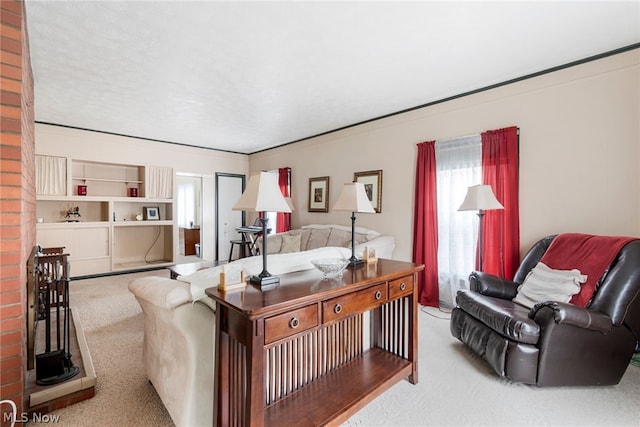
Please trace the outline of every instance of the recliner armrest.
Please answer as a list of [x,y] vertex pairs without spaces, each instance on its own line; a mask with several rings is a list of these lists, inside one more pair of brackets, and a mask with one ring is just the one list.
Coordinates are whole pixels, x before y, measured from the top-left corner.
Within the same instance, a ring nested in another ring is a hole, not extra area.
[[516,295],[519,284],[515,282],[503,279],[494,275],[478,271],[473,271],[469,277],[470,289],[483,295],[505,299],[513,299]]
[[551,301],[547,301],[536,304],[529,313],[529,317],[535,320],[538,324],[542,325],[550,321],[560,324],[567,324],[586,329],[598,331],[604,334],[611,332],[613,323],[610,317],[604,314],[566,303]]

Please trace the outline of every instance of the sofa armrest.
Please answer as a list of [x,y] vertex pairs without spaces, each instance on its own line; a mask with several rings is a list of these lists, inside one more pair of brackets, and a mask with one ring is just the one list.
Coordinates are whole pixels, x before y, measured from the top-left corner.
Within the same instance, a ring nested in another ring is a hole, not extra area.
[[519,284],[510,280],[506,280],[494,275],[478,271],[473,271],[469,277],[470,289],[483,295],[505,299],[511,299],[515,298]]
[[600,332],[605,335],[611,332],[613,324],[611,318],[604,314],[566,303],[551,301],[547,301],[536,304],[529,313],[529,317],[535,320],[538,324],[543,325],[552,322],[559,324],[565,324]]
[[162,277],[154,276],[136,278],[130,282],[128,286],[129,291],[139,298],[147,301],[155,306],[167,309],[171,309],[191,301],[192,297],[189,284],[180,281]]

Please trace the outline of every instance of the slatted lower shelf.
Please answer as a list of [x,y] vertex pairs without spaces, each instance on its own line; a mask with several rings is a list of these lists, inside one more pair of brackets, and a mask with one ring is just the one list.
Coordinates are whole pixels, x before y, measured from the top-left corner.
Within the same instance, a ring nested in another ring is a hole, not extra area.
[[379,348],[372,348],[350,362],[334,370],[330,373],[306,385],[288,397],[279,401],[265,409],[265,426],[274,426],[289,425],[293,419],[297,425],[311,426],[336,425],[344,421],[398,381],[409,376],[412,371],[411,362]]

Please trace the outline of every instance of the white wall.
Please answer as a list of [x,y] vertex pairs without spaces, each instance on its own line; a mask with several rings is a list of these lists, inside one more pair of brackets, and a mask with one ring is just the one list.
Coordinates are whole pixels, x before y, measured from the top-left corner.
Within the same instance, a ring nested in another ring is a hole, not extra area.
[[307,211],[309,178],[330,175],[330,207],[336,200],[343,182],[352,182],[354,172],[383,169],[382,214],[358,214],[357,224],[396,236],[396,259],[411,260],[416,144],[426,140],[451,138],[514,125],[520,127],[520,201],[521,251],[525,251],[538,239],[549,234],[567,232],[640,236],[640,49],[631,51],[468,96],[256,154],[250,156],[250,171],[265,170],[286,166],[292,167],[292,198],[296,207],[291,220],[294,227],[311,223],[330,223],[349,224],[349,215],[343,212],[311,213]]
[[330,175],[330,207],[335,202],[343,182],[352,182],[354,172],[383,169],[382,214],[358,214],[357,224],[394,235],[397,241],[396,259],[411,260],[416,143],[427,140],[450,138],[513,125],[520,127],[520,171],[521,249],[525,250],[538,239],[549,234],[569,231],[602,234],[640,235],[640,49],[628,52],[483,92],[248,156],[38,124],[35,129],[37,153],[68,156],[80,159],[173,166],[176,172],[201,174],[203,178],[203,235],[212,236],[210,245],[203,243],[203,257],[214,257],[214,172],[247,174],[251,171],[268,170],[286,166],[292,167],[292,198],[296,207],[292,220],[294,227],[311,223],[330,223],[349,224],[349,215],[341,212],[307,213],[308,178]]
[[[202,258],[213,260],[215,256],[215,172],[248,174],[248,156],[244,155],[158,142],[49,125],[35,124],[36,154],[67,156],[76,159],[118,163],[173,167],[175,173],[180,172],[202,176],[203,212],[201,231],[203,238],[201,245]],[[177,242],[177,233],[173,240]]]

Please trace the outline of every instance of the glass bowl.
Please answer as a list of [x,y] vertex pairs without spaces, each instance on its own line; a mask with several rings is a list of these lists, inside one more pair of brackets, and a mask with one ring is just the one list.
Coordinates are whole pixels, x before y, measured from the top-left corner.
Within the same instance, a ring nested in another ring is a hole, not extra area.
[[310,261],[313,266],[317,269],[323,273],[324,277],[332,276],[341,275],[348,264],[350,260],[343,258],[325,258],[321,259],[316,259]]

